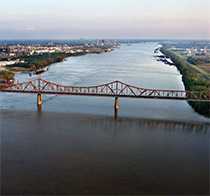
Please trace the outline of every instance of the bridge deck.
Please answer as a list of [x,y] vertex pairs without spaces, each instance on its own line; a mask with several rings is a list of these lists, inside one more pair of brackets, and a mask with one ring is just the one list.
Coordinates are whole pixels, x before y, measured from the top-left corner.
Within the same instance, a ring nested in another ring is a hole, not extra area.
[[201,101],[210,102],[210,92],[204,92],[200,91],[196,92],[186,91],[171,90],[151,89],[142,88],[129,85],[119,81],[116,81],[102,85],[85,87],[67,86],[62,85],[47,81],[39,78],[40,79],[31,80],[23,83],[19,83],[6,86],[0,89],[1,92],[14,93],[40,94],[57,95],[88,96],[111,97],[119,97],[153,99],[163,99],[180,100]]

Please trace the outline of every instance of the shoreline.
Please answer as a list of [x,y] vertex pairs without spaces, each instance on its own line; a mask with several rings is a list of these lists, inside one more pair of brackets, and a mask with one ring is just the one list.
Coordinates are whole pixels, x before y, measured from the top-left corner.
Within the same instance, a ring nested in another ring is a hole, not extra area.
[[[99,48],[95,47],[97,48],[89,48],[89,50],[87,50],[83,49],[83,51],[75,53],[49,53],[36,55],[26,56],[22,57],[22,59],[30,59],[32,62],[37,60],[38,58],[41,59],[39,63],[36,64],[36,63],[27,62],[15,64],[16,65],[7,66],[1,71],[2,73],[1,80],[14,80],[15,76],[15,74],[20,73],[28,73],[35,72],[39,70],[43,70],[43,72],[46,72],[44,69],[56,63],[59,63],[65,61],[65,59],[73,57],[83,56],[89,54],[100,54],[104,53],[111,52],[114,50],[114,47],[103,48]],[[10,74],[10,75],[9,79],[3,72],[6,72]],[[34,73],[36,75],[40,75],[35,73]],[[13,76],[13,77],[10,76],[14,75]]]
[[[174,52],[169,49],[171,48],[161,47],[160,50],[161,53],[170,58],[176,67],[180,72],[180,73],[182,76],[182,80],[186,90],[193,91],[209,91],[210,85],[210,80],[204,76],[201,72],[200,74],[197,70],[190,68],[192,67],[179,56]],[[200,114],[205,117],[210,118],[210,103],[192,102],[188,101],[189,105],[194,109],[194,111]]]

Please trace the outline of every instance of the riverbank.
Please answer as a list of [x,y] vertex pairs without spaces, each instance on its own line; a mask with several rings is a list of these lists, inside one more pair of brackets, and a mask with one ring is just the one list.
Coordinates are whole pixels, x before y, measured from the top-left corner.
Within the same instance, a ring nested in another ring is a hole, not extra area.
[[14,79],[14,75],[19,72],[31,72],[36,74],[37,73],[44,71],[44,69],[52,64],[56,63],[61,62],[66,58],[71,57],[80,56],[88,54],[99,54],[112,51],[115,49],[112,47],[98,47],[78,48],[77,46],[77,50],[69,52],[59,52],[47,53],[39,54],[27,55],[23,56],[18,59],[18,63],[14,64],[8,65],[1,70],[0,73],[0,79],[3,80],[10,80]]
[[4,70],[0,71],[0,79],[2,82],[3,84],[4,80],[6,82],[10,80],[14,80],[14,77],[16,73],[23,72],[35,72],[38,70],[45,68],[54,63],[61,62],[66,58],[70,56],[69,55],[64,53],[46,53],[48,54],[38,55],[25,56],[21,58],[21,62],[14,65],[9,65],[4,68]]
[[[172,60],[182,75],[182,79],[185,86],[186,90],[193,91],[202,91],[209,92],[210,88],[210,79],[208,75],[209,74],[204,73],[195,67],[195,65],[192,65],[188,62],[180,55],[175,52],[169,48],[163,46],[160,50],[161,52]],[[200,114],[210,118],[210,103],[194,102],[189,102],[189,103],[193,108],[194,110]]]
[[0,81],[4,81],[4,80],[8,81],[13,79],[15,75],[15,73],[11,71],[7,70],[0,70]]
[[22,62],[15,65],[9,66],[7,66],[7,70],[8,69],[15,72],[21,72],[23,71],[28,72],[35,71],[39,69],[42,69],[54,63],[61,62],[66,58],[70,56],[70,54],[62,53],[45,53],[47,54],[36,55],[26,56],[21,59]]

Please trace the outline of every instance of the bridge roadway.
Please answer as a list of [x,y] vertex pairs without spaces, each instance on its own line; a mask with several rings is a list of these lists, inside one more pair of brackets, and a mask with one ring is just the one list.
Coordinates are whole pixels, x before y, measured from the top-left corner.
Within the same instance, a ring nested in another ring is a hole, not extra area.
[[47,81],[40,78],[21,83],[8,84],[0,87],[0,91],[6,93],[16,93],[37,94],[37,105],[39,109],[41,109],[42,103],[42,94],[53,95],[60,95],[83,96],[94,96],[111,97],[115,97],[115,102],[114,106],[116,118],[117,116],[117,112],[119,109],[119,97],[130,98],[157,99],[183,100],[193,101],[210,102],[210,89],[208,92],[198,91],[193,92],[191,91],[167,90],[155,89],[150,89],[142,88],[123,83],[124,82],[116,81],[105,84],[94,86],[85,87],[69,86],[62,85]]

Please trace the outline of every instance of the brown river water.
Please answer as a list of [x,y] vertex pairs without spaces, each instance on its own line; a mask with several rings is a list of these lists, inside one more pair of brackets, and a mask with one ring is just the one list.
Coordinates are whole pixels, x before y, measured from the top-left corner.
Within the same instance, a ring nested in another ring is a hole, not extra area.
[[[43,113],[36,112],[36,97],[29,95],[0,94],[0,115],[1,191],[2,195],[73,195],[77,194],[102,195],[116,194],[125,195],[131,194],[154,195],[208,195],[210,180],[210,120],[199,115],[184,101],[171,101],[120,99],[121,106],[118,121],[113,120],[113,99],[109,98],[75,97],[44,97]],[[175,67],[162,64],[153,58],[153,52],[159,43],[142,43],[129,46],[123,44],[121,48],[110,53],[69,58],[65,61],[51,66],[43,76],[44,79],[64,84],[79,85],[94,85],[109,82],[113,80],[119,80],[131,84],[148,88],[175,89],[184,90],[180,74]],[[29,78],[28,74],[17,74],[16,78],[21,81]]]

